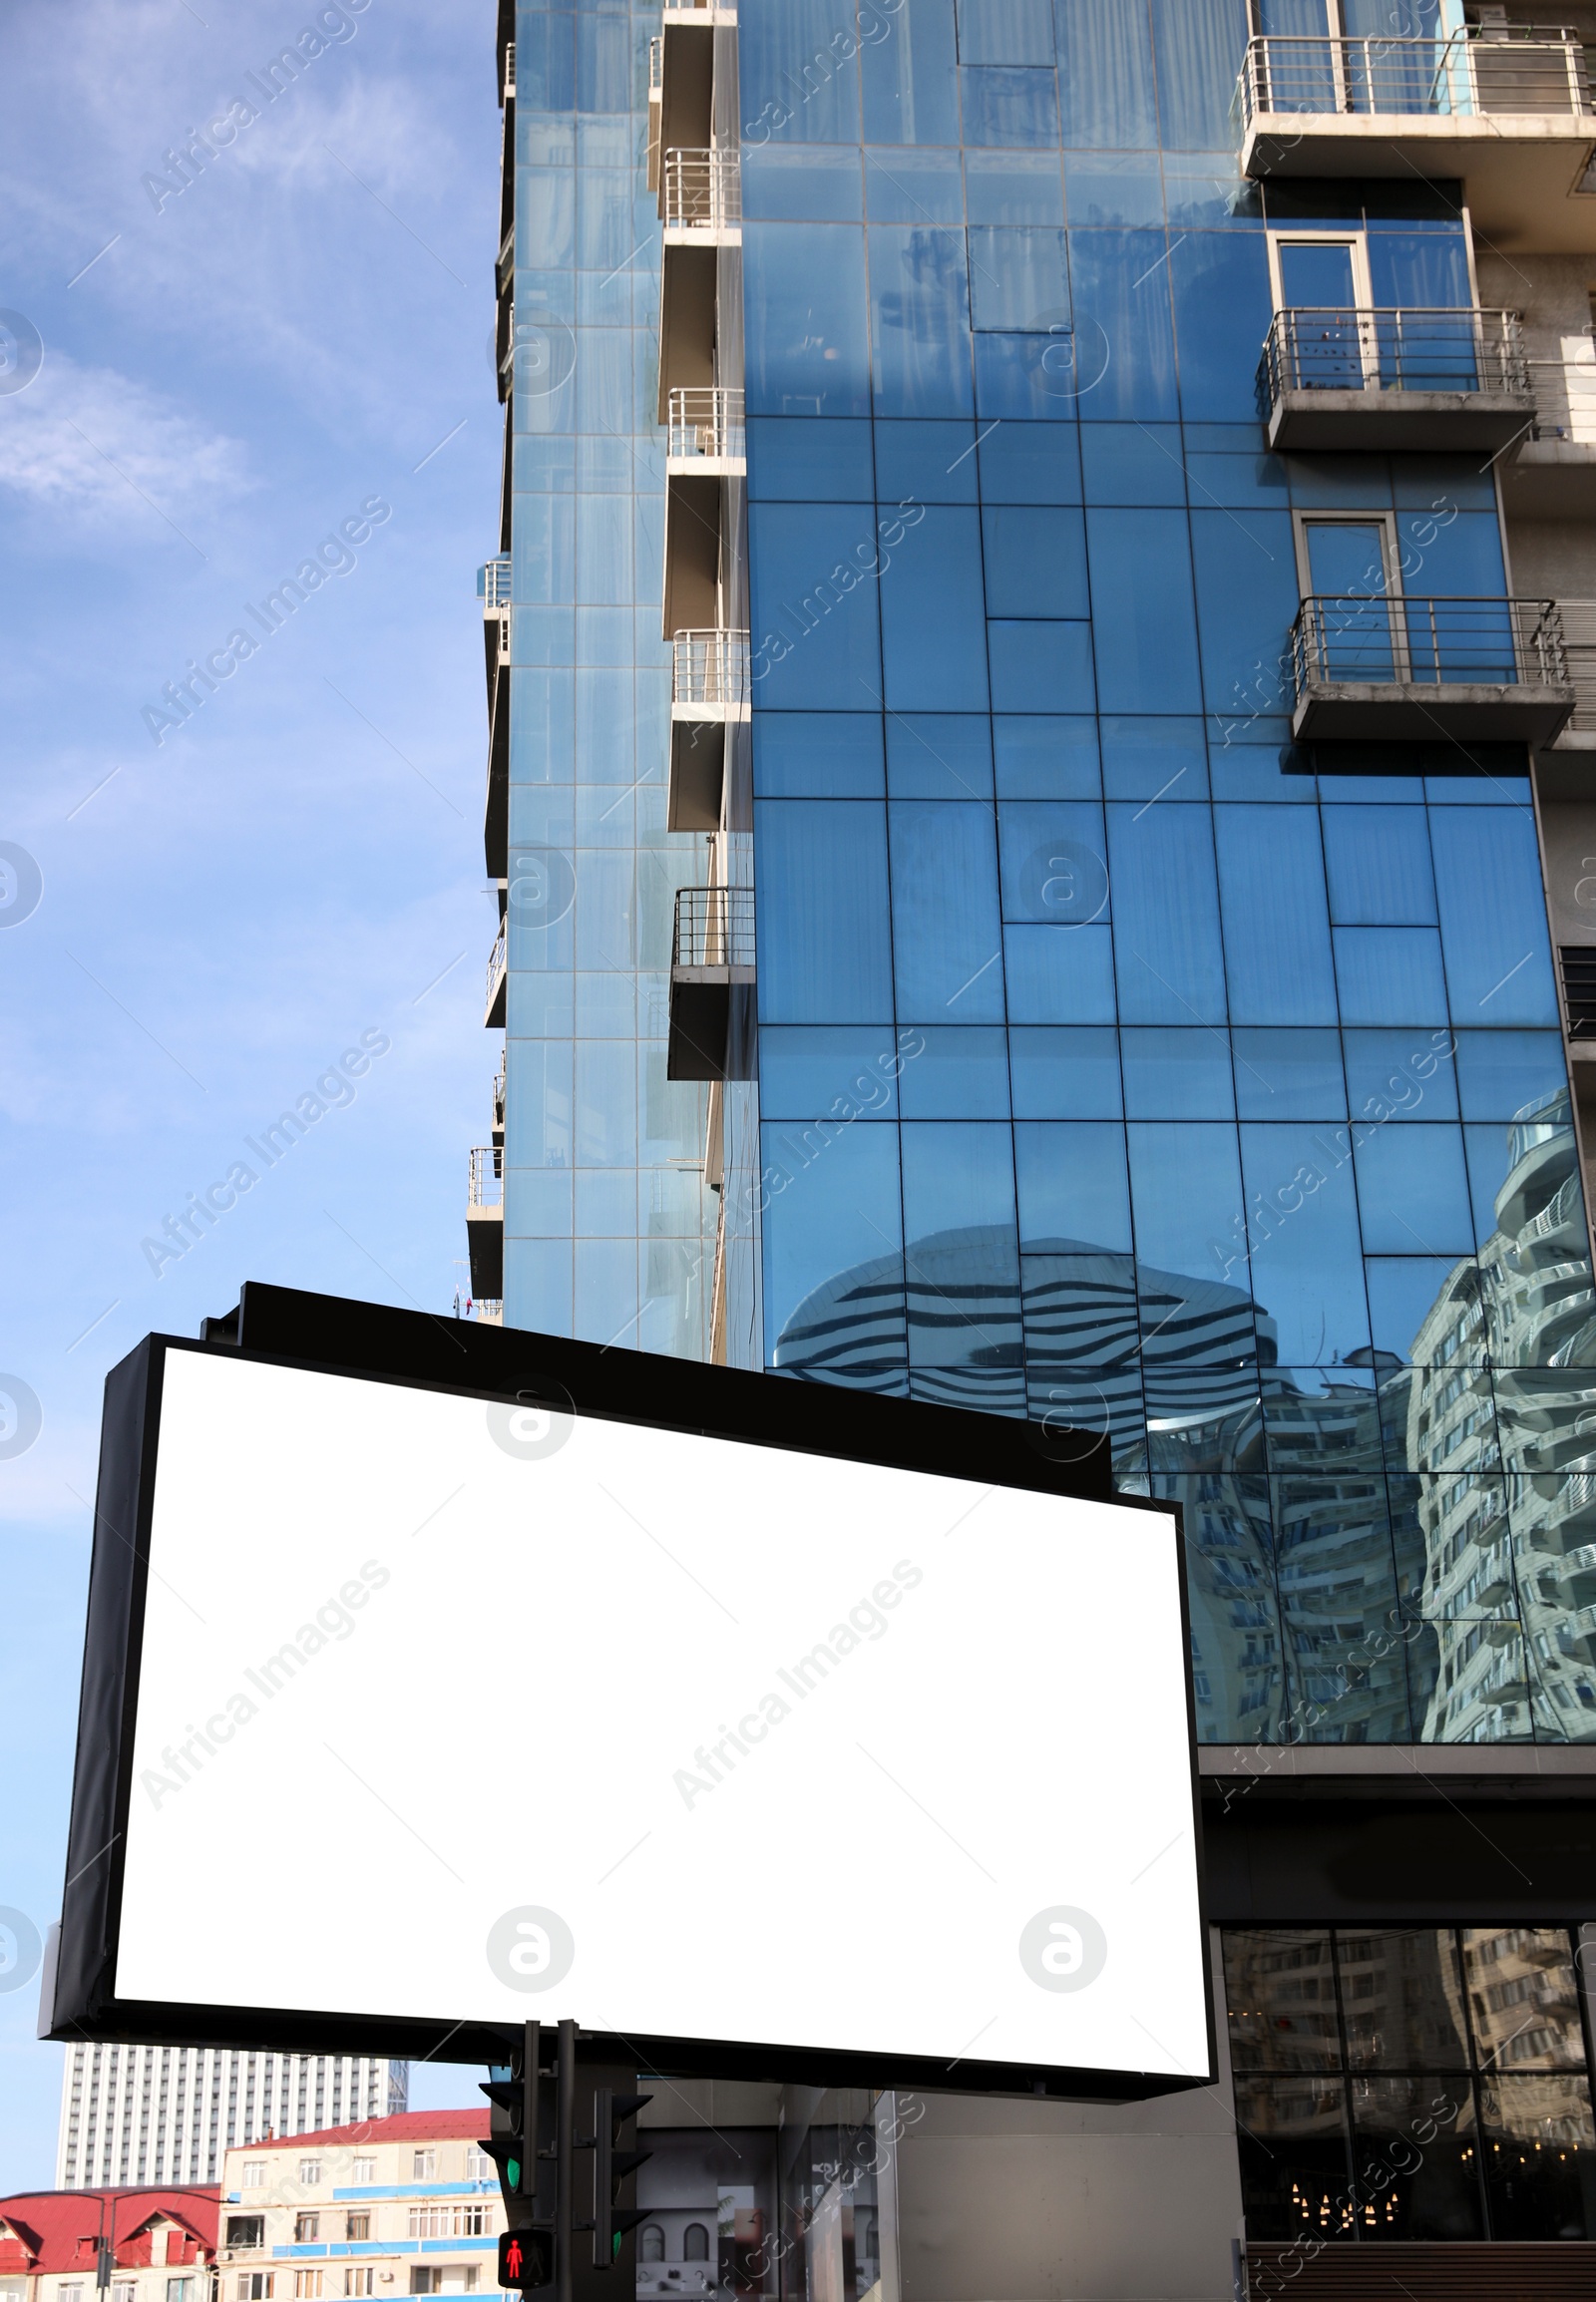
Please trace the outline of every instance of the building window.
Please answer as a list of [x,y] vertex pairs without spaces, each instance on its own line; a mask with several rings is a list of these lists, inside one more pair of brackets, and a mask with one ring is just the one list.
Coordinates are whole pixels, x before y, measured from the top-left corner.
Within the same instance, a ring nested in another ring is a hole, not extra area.
[[304,2243],[319,2241],[319,2212],[301,2212],[296,2215],[294,2226],[294,2243]]
[[266,2166],[264,2161],[248,2161],[244,2163],[241,2187],[249,2188],[265,2186]]
[[1467,1929],[1226,1929],[1225,1972],[1247,2232],[1253,2240],[1570,2240],[1596,2236],[1583,2178],[1596,2142],[1572,1941],[1566,1929],[1495,1927]]
[[349,2212],[346,2218],[346,2239],[351,2242],[369,2242],[371,2218],[369,2210]]
[[411,2206],[408,2211],[408,2235],[412,2238],[438,2238],[487,2235],[489,2209],[486,2203],[439,2203]]
[[490,2178],[494,2170],[493,2161],[487,2152],[475,2146],[468,2148],[466,2156],[466,2177],[472,2180],[481,2180]]
[[255,2272],[239,2273],[236,2281],[235,2302],[272,2302],[274,2291],[274,2272]]
[[138,2302],[138,2286],[135,2280],[119,2280],[114,2282],[111,2290],[113,2302]]
[[647,2223],[641,2229],[638,2237],[637,2260],[642,2263],[658,2263],[665,2259],[664,2232],[659,2224]]
[[324,2289],[324,2272],[318,2268],[297,2270],[294,2275],[295,2302],[321,2302]]
[[231,2249],[251,2249],[260,2247],[263,2243],[264,2218],[261,2214],[228,2215],[226,2225],[226,2246]]
[[166,2284],[166,2302],[194,2302],[196,2279],[192,2276],[168,2277]]
[[413,2155],[412,2179],[418,2181],[435,2179],[437,2172],[437,2152],[434,2148],[414,2150]]
[[371,2297],[374,2291],[374,2270],[369,2267],[347,2268],[344,2274],[344,2297]]
[[318,2186],[322,2179],[322,2165],[319,2157],[304,2157],[299,2160],[298,2177],[300,2184],[307,2186]]
[[376,2177],[376,2160],[374,2156],[358,2155],[352,2159],[350,2171],[352,2184],[362,2185],[374,2182]]
[[83,2302],[84,2290],[82,2283],[64,2283],[57,2288],[57,2302]]
[[707,2261],[709,2257],[709,2243],[707,2227],[703,2224],[695,2222],[687,2224],[683,2234],[683,2261]]
[[429,2295],[441,2291],[441,2271],[435,2267],[412,2267],[410,2271],[409,2290],[412,2295]]

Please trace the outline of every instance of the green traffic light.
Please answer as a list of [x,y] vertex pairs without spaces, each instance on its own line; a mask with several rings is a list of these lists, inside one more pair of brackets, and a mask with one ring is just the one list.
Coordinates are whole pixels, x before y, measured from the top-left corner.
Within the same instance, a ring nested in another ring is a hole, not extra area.
[[519,2190],[521,2179],[521,2170],[519,2161],[512,2157],[506,2160],[506,2178],[510,2187],[514,2191]]

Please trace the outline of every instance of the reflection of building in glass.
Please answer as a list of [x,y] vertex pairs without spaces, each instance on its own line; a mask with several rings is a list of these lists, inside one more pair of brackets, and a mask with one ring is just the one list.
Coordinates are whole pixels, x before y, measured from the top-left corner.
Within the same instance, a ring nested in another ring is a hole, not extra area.
[[882,2243],[878,2175],[881,2156],[896,2144],[870,2095],[747,2085],[672,2084],[641,2122],[642,2143],[652,2154],[637,2176],[637,2207],[647,2216],[637,2231],[636,2292],[640,2302],[715,2295],[724,2302],[861,2302],[880,2279]]
[[1274,1324],[1238,1287],[1148,1270],[1078,1240],[1045,1241],[1003,1279],[1001,1236],[977,1228],[943,1233],[843,1274],[801,1304],[775,1346],[778,1369],[902,1392],[912,1363],[921,1389],[996,1411],[1022,1411],[1054,1433],[1064,1425],[1112,1433],[1119,1484],[1184,1502],[1197,1714],[1201,1739],[1369,1740],[1406,1738],[1409,1718],[1381,1429],[1381,1405],[1369,1365],[1321,1372],[1282,1369],[1272,1363]]
[[1577,1739],[1596,1735],[1596,1375],[1579,1376],[1596,1337],[1589,1244],[1567,1093],[1562,1090],[1520,1110],[1507,1134],[1507,1172],[1493,1199],[1496,1227],[1473,1259],[1457,1264],[1414,1339],[1407,1388],[1406,1450],[1425,1555],[1420,1611],[1436,1627],[1438,1676],[1422,1723],[1424,1740],[1528,1738]]
[[1317,2236],[1368,2241],[1493,2238],[1583,2238],[1596,2231],[1596,2129],[1571,1939],[1564,1929],[1255,1929],[1225,1930],[1224,1965],[1229,2030],[1242,2133],[1243,2184],[1249,2235],[1262,2240]]

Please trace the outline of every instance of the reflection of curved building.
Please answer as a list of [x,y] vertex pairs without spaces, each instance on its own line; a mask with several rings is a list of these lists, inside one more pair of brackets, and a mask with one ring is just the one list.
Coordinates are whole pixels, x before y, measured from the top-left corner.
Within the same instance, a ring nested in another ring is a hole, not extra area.
[[1327,1370],[1280,1369],[1273,1322],[1243,1289],[1150,1268],[1084,1240],[1054,1237],[1017,1256],[1012,1231],[997,1225],[947,1230],[841,1273],[805,1298],[778,1339],[773,1363],[788,1374],[1110,1432],[1120,1487],[1178,1498],[1185,1509],[1195,1692],[1202,1740],[1379,1741],[1596,1737],[1596,1306],[1567,1090],[1523,1109],[1510,1125],[1492,1237],[1448,1273],[1413,1343],[1410,1365],[1370,1350]]
[[941,1231],[897,1253],[853,1267],[814,1291],[795,1311],[777,1343],[773,1364],[785,1373],[978,1408],[1113,1429],[1116,1442],[1140,1437],[1144,1412],[1155,1420],[1211,1415],[1257,1395],[1256,1357],[1273,1354],[1273,1328],[1242,1289],[1137,1267],[1131,1257],[1071,1239],[1046,1240],[1016,1259],[1012,1233],[997,1225]]
[[1405,1739],[1410,1731],[1404,1664],[1391,1625],[1395,1588],[1375,1370],[1362,1366],[1305,1378],[1275,1367],[1275,1326],[1242,1289],[1153,1269],[1075,1239],[1046,1240],[1016,1263],[1011,1233],[995,1226],[946,1231],[838,1275],[799,1305],[776,1344],[775,1366],[789,1373],[1111,1432],[1119,1486],[1181,1500],[1185,1515],[1198,1736],[1207,1742],[1267,1738]]
[[1585,1214],[1566,1089],[1520,1110],[1507,1133],[1508,1172],[1493,1201],[1497,1226],[1476,1257],[1454,1267],[1414,1340],[1405,1435],[1423,1549],[1422,1612],[1436,1624],[1438,1674],[1423,1723],[1424,1739],[1585,1738],[1596,1734],[1596,1368],[1582,1369],[1596,1340],[1596,1321]]

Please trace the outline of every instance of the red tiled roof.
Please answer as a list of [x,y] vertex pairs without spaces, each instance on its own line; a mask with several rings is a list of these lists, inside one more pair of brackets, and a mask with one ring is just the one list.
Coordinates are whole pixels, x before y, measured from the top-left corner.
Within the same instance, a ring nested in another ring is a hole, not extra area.
[[82,2190],[25,2193],[0,2198],[0,2271],[62,2274],[83,2269],[93,2278],[97,2240],[102,2224],[115,2235],[117,2264],[130,2268],[150,2262],[149,2223],[157,2216],[176,2221],[188,2235],[180,2250],[184,2260],[193,2261],[196,2249],[213,2257],[217,2241],[219,2189],[215,2185],[177,2188]]
[[385,2141],[482,2140],[490,2133],[491,2110],[485,2100],[477,2106],[393,2114],[328,2128],[229,2146],[232,2150],[292,2149],[303,2150],[313,2146],[377,2144]]

